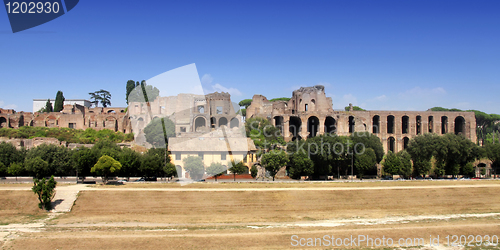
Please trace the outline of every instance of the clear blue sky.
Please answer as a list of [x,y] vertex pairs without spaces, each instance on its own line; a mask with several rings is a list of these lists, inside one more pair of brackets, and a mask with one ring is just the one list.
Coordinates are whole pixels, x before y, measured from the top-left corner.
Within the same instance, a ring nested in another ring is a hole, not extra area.
[[342,108],[350,102],[369,110],[425,110],[434,106],[467,109],[478,109],[490,113],[500,113],[498,97],[500,90],[500,1],[382,1],[313,1],[243,1],[104,1],[82,0],[73,10],[53,21],[26,31],[12,34],[6,12],[0,9],[0,78],[1,84],[0,107],[31,111],[33,98],[54,98],[58,90],[63,91],[66,98],[89,98],[88,92],[104,89],[112,93],[112,106],[125,106],[125,83],[130,79],[139,81],[187,64],[196,63],[200,78],[210,79],[214,89],[231,89],[233,102],[261,94],[269,98],[291,96],[292,90],[301,86],[325,85],[327,94],[333,97],[334,108]]

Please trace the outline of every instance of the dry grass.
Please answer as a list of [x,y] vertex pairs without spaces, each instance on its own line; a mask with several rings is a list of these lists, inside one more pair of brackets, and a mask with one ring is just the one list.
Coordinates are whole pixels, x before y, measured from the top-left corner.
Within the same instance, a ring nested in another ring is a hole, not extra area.
[[42,210],[38,209],[38,200],[36,196],[33,192],[29,191],[6,191],[0,190],[0,224],[23,223],[29,222],[35,219],[42,218],[48,214]]
[[500,199],[496,198],[500,192],[500,186],[489,187],[418,189],[352,190],[318,191],[299,191],[293,190],[265,192],[239,191],[200,192],[185,191],[175,192],[153,191],[132,192],[122,191],[83,191],[75,204],[71,213],[61,216],[55,223],[141,222],[154,223],[190,224],[211,223],[247,223],[305,221],[356,217],[367,218],[377,218],[389,216],[408,215],[424,215],[470,213],[500,212]]

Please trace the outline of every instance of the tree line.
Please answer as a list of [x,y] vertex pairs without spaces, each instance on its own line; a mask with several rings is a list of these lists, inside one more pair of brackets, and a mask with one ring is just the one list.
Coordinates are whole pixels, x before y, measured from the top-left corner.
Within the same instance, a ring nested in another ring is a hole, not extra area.
[[56,176],[103,176],[94,171],[90,171],[103,156],[107,156],[119,162],[121,166],[118,171],[114,171],[111,175],[116,176],[130,177],[137,176],[151,177],[155,176],[159,177],[163,176],[167,177],[176,176],[176,171],[175,166],[171,163],[170,154],[163,148],[157,149],[153,148],[142,154],[129,148],[121,148],[111,141],[107,140],[99,140],[92,148],[80,147],[72,150],[65,147],[48,144],[43,144],[37,147],[27,150],[25,148],[17,149],[12,144],[4,142],[0,143],[0,176],[32,176],[38,179],[45,177]]

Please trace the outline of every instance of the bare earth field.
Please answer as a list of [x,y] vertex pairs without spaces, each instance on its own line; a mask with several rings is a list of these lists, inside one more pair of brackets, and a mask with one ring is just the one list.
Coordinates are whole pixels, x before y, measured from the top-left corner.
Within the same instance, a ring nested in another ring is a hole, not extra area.
[[9,191],[11,190],[6,191],[0,190],[0,225],[5,225],[15,223],[24,223],[28,222],[45,217],[48,213],[41,211],[38,207],[38,200],[34,193],[30,191]]
[[[200,183],[184,186],[177,184],[129,184],[118,186],[100,186],[86,187],[80,193],[71,212],[61,214],[49,220],[41,227],[35,230],[13,231],[0,231],[0,239],[3,249],[234,249],[287,249],[291,248],[332,249],[354,248],[359,249],[381,248],[392,249],[399,247],[398,239],[403,238],[402,244],[418,247],[410,249],[500,249],[498,246],[478,247],[471,239],[479,240],[478,235],[500,236],[500,181],[409,181],[402,182],[322,183]],[[29,191],[0,191],[2,204],[19,200],[24,196],[33,198],[32,210],[19,210],[17,216],[37,212],[36,197]],[[446,247],[448,234],[453,244],[452,235],[468,237],[471,247]],[[388,242],[380,246],[361,241],[360,237],[392,239],[394,244],[390,247]],[[344,244],[331,246],[331,236],[335,239],[344,239]],[[430,241],[439,235],[439,246],[430,246]],[[0,210],[0,219],[8,217],[9,213]],[[352,236],[357,245],[347,244]]]

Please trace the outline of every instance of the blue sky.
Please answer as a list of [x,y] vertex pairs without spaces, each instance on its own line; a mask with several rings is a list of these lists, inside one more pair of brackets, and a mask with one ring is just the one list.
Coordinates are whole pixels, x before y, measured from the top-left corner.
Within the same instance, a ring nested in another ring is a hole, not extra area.
[[216,90],[230,90],[234,102],[262,93],[270,99],[276,97],[290,97],[293,90],[301,86],[325,85],[327,94],[333,98],[334,108],[339,109],[351,103],[372,110],[425,110],[434,106],[482,110],[489,113],[500,113],[498,98],[500,91],[500,1],[313,1],[243,1],[104,1],[82,0],[73,10],[55,20],[32,29],[12,34],[6,12],[0,9],[0,76],[1,82],[0,107],[28,111],[32,111],[32,98],[54,98],[59,89],[67,99],[90,97],[87,93],[102,89],[110,91],[112,95],[112,106],[125,106],[125,83],[130,79],[139,81],[188,64],[195,63],[202,82]]

